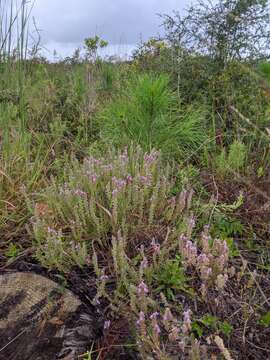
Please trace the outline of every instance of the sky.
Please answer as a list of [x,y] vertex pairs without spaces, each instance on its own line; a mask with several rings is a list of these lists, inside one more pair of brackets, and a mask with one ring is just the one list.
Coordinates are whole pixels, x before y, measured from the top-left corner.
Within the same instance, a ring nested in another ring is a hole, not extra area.
[[71,55],[74,49],[82,45],[85,38],[98,35],[110,43],[105,52],[109,55],[116,54],[121,56],[125,56],[131,52],[141,39],[144,41],[150,37],[162,33],[161,20],[158,14],[171,14],[174,10],[181,11],[187,4],[189,0],[36,0],[32,13],[41,34],[43,53],[49,58],[53,58],[53,50],[55,49],[59,56],[63,57]]

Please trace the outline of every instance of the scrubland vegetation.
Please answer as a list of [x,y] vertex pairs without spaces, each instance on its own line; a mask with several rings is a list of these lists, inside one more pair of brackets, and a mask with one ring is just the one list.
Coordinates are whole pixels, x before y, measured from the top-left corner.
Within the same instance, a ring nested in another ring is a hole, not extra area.
[[73,56],[57,63],[50,63],[38,55],[38,45],[31,53],[27,52],[27,22],[29,9],[24,1],[19,13],[10,13],[10,23],[2,17],[0,62],[0,262],[1,270],[46,271],[47,275],[61,282],[77,294],[88,307],[95,307],[101,336],[89,347],[89,354],[82,354],[82,359],[268,359],[270,355],[270,176],[270,65],[268,61],[270,43],[268,2],[261,0],[220,0],[214,5],[207,1],[195,4],[183,15],[161,16],[166,33],[164,39],[151,39],[139,46],[128,63],[98,57],[98,49],[108,44],[96,36],[85,41],[86,53],[75,52]]

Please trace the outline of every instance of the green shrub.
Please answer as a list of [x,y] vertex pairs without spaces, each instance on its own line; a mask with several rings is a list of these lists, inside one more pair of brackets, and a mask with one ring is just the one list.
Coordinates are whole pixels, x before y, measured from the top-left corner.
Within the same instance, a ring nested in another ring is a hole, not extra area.
[[140,145],[145,151],[149,151],[154,148],[158,149],[168,156],[176,157],[189,155],[197,150],[200,144],[204,141],[206,136],[203,130],[204,122],[204,112],[196,108],[180,108],[175,95],[169,88],[169,78],[164,75],[156,77],[151,75],[142,75],[128,82],[126,90],[120,96],[116,98],[104,109],[100,115],[101,131],[101,137],[104,141],[119,146],[128,145],[131,141]]

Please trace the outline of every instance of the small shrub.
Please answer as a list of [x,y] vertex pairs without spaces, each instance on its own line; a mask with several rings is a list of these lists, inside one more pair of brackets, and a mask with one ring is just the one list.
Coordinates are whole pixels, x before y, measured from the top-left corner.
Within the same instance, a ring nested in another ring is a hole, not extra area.
[[205,138],[205,133],[203,130],[204,116],[203,111],[194,107],[179,109],[175,94],[169,89],[169,78],[164,75],[156,77],[151,75],[142,75],[128,82],[126,91],[119,97],[114,99],[100,114],[101,132],[101,138],[105,141],[113,144],[117,146],[125,146],[131,141],[140,145],[145,151],[149,151],[154,148],[161,150],[165,154],[176,158],[180,156],[184,157],[196,151]]
[[38,246],[37,257],[45,266],[60,268],[74,264],[81,266],[87,263],[93,244],[97,242],[102,246],[108,246],[108,241],[112,236],[116,237],[121,233],[124,242],[136,238],[136,233],[148,229],[164,226],[168,221],[173,225],[176,216],[175,212],[180,206],[174,198],[170,201],[170,192],[173,185],[173,180],[170,175],[171,167],[163,168],[159,153],[155,151],[145,155],[140,149],[132,150],[117,154],[108,154],[106,158],[96,159],[92,157],[86,158],[82,165],[75,160],[65,171],[65,180],[52,179],[52,186],[46,190],[43,201],[47,209],[43,214],[36,213],[34,219],[34,232]]

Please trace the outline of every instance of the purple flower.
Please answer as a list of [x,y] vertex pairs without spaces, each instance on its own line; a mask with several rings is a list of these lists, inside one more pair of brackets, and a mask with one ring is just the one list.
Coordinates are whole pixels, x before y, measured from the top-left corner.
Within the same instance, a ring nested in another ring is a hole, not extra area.
[[113,165],[111,164],[107,164],[109,165],[103,165],[102,167],[105,172],[111,172],[113,169]]
[[143,282],[145,281],[141,281],[141,282],[138,286],[137,291],[139,296],[140,296],[148,294],[149,291],[147,285]]
[[97,159],[93,159],[93,163],[96,165],[100,165],[101,164],[101,160]]
[[145,154],[144,157],[144,161],[149,165],[150,165],[157,160],[159,153],[160,152],[154,151],[153,151],[149,154]]
[[176,326],[174,326],[171,330],[169,335],[169,339],[172,341],[176,341],[179,337],[179,328]]
[[101,160],[93,158],[94,157],[90,157],[86,159],[85,158],[85,162],[88,166],[99,165],[101,164]]
[[120,190],[125,187],[127,183],[126,180],[120,179],[116,179],[118,178],[114,177],[113,176],[112,181],[114,185],[117,190]]
[[126,180],[127,184],[131,183],[133,181],[133,177],[130,175],[129,174],[126,178]]
[[204,266],[202,267],[201,268],[201,278],[204,280],[208,280],[212,274],[212,269],[210,267]]
[[68,195],[66,194],[70,193],[69,187],[67,183],[64,183],[62,187],[61,186],[59,193],[60,191],[60,195]]
[[210,262],[210,261],[208,257],[205,253],[201,253],[198,258],[197,260],[198,262],[198,266],[200,267],[205,266],[209,266]]
[[57,235],[57,231],[50,227],[48,227],[47,230],[48,234],[53,235]]
[[197,260],[197,248],[196,244],[193,244],[192,241],[187,241],[185,246],[184,249],[184,254],[187,260],[187,263],[190,265],[195,265]]
[[108,320],[104,322],[104,330],[105,330],[109,329],[111,325],[111,322],[112,321]]
[[226,274],[222,275],[224,274],[219,274],[217,277],[216,282],[216,286],[217,284],[218,289],[223,290],[228,280],[228,275]]
[[144,323],[145,321],[145,315],[143,311],[140,311],[139,315],[139,319],[137,321],[137,325],[140,325]]
[[154,253],[159,253],[160,251],[160,244],[156,243],[154,238],[153,240],[152,238],[151,246],[153,247]]
[[155,312],[151,314],[150,319],[152,320],[156,319],[159,315],[159,313],[157,312]]
[[155,322],[153,329],[156,334],[156,335],[160,334],[161,331],[159,325],[156,323]]
[[112,194],[113,198],[114,196],[115,198],[118,193],[118,190],[117,189],[113,189]]
[[143,185],[150,186],[152,181],[152,180],[151,176],[140,176],[140,178],[139,178],[141,182]]
[[106,275],[104,274],[100,276],[100,280],[103,281],[105,281],[109,279],[110,278]]
[[183,233],[179,236],[179,240],[182,242],[186,242],[187,240],[187,236]]
[[75,191],[74,189],[74,194],[80,197],[86,197],[87,196],[86,192],[85,192],[80,189],[76,189]]
[[146,257],[144,257],[143,260],[142,260],[140,265],[141,269],[146,269],[148,266],[148,261]]
[[176,203],[176,197],[170,197],[172,198],[168,199],[168,203],[171,205],[175,205]]
[[87,172],[87,175],[90,180],[92,183],[96,183],[98,179],[98,177],[96,173]]
[[191,329],[191,318],[190,320],[191,311],[189,310],[185,311],[184,310],[183,316],[184,314],[184,320],[182,328],[183,333],[188,333]]
[[164,322],[173,321],[173,319],[174,319],[172,314],[169,308],[166,308],[165,312],[163,316],[163,320]]

